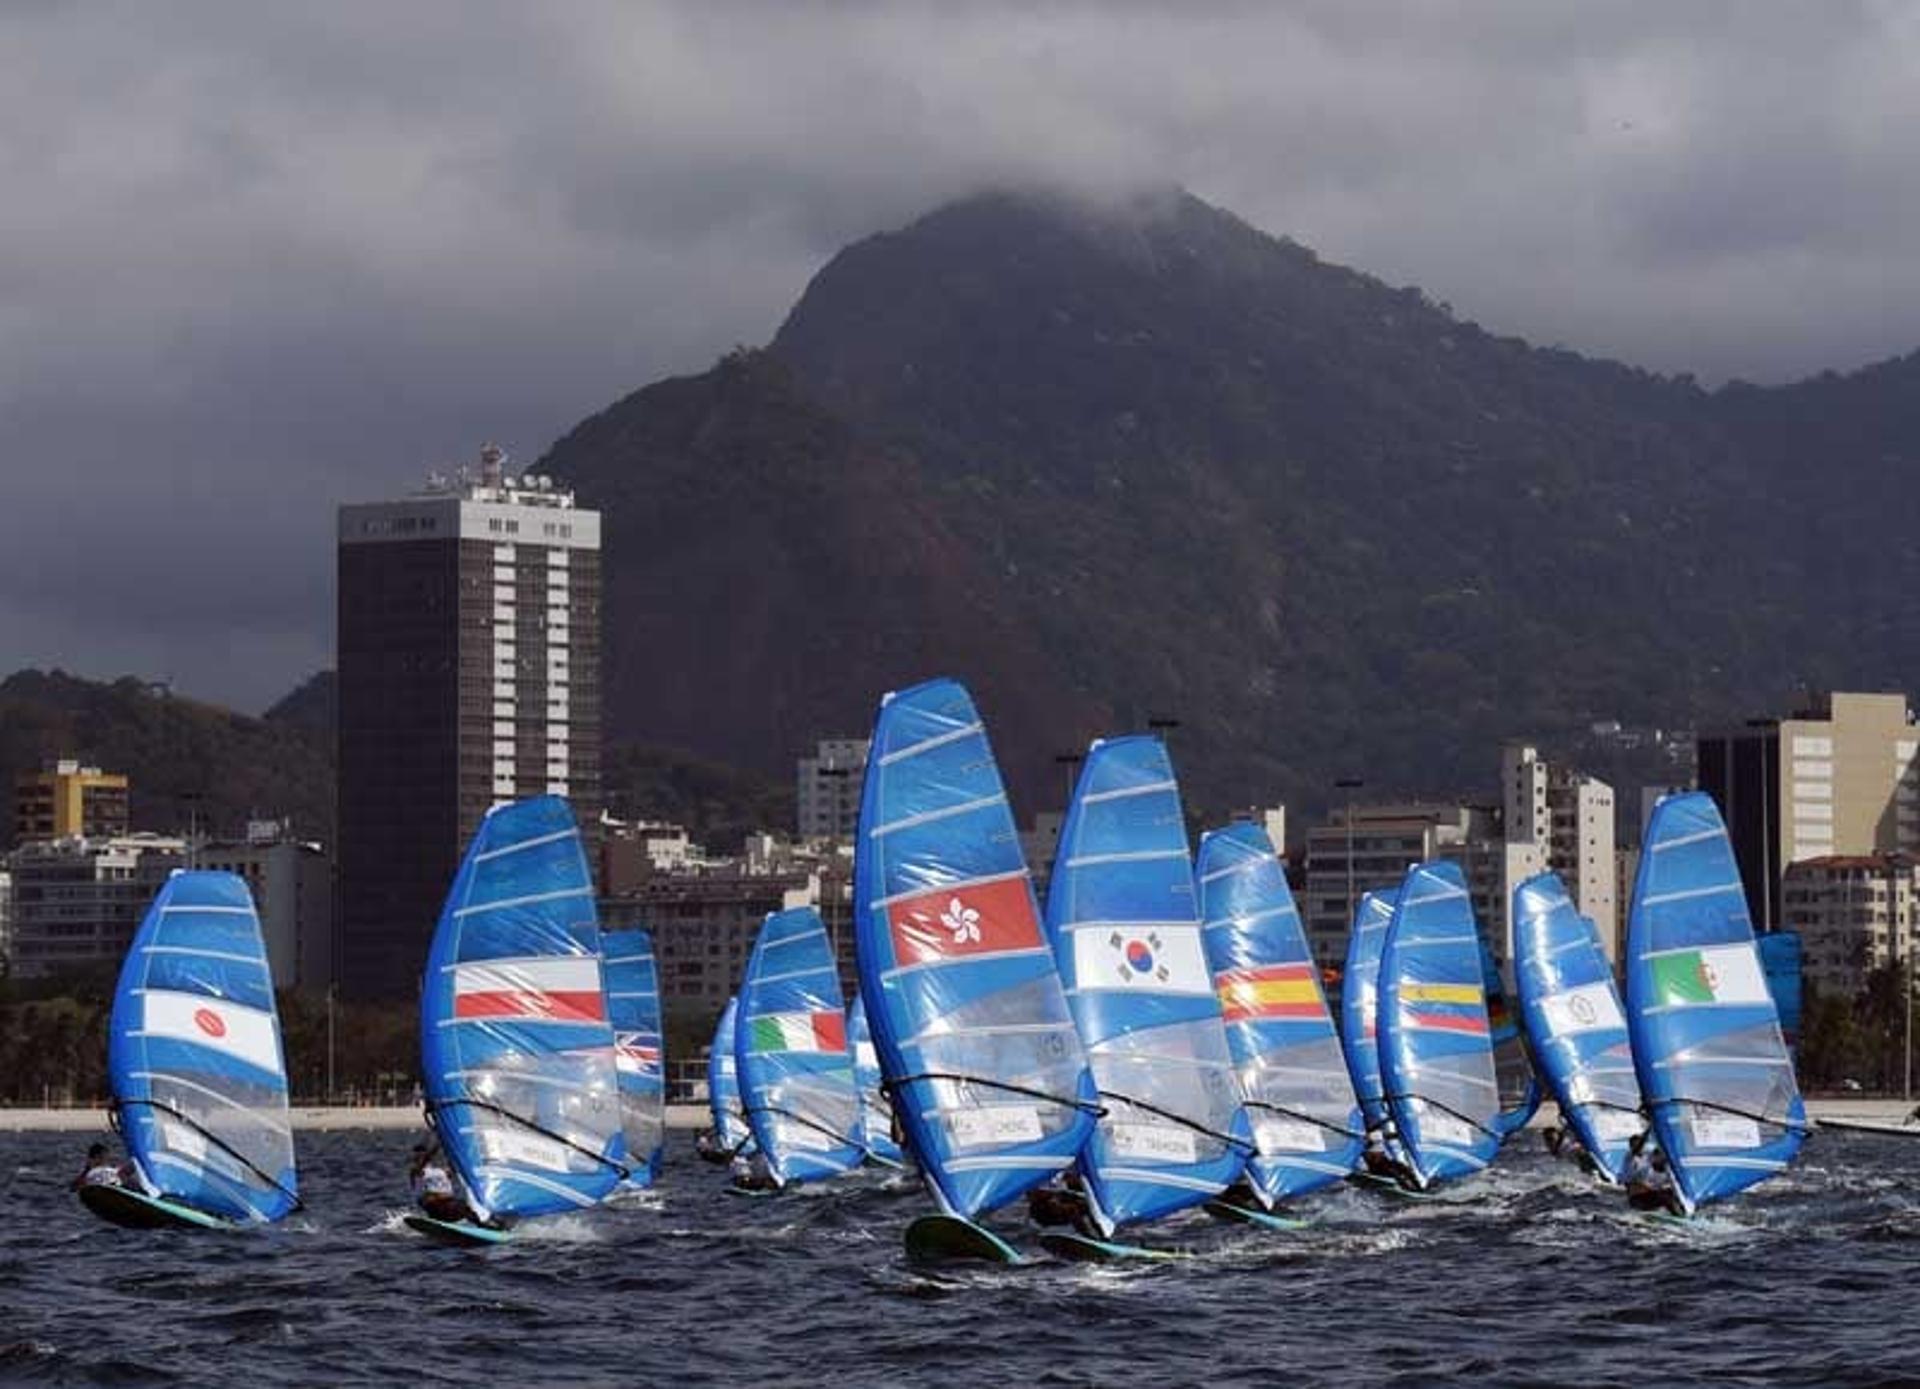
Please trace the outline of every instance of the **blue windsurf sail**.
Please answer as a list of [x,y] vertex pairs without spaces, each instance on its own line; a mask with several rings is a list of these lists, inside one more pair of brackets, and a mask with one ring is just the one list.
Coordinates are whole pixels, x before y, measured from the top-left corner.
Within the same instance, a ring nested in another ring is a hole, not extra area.
[[1797,1059],[1803,1008],[1802,961],[1802,939],[1797,931],[1777,930],[1757,935],[1757,945],[1770,992],[1774,999],[1789,1056]]
[[607,1014],[594,895],[572,808],[560,797],[547,796],[491,808],[478,826],[452,884],[429,951],[422,997],[422,1063],[429,1116],[478,1218],[531,1216],[592,1206],[628,1176],[613,1034]]
[[729,999],[718,1020],[710,1046],[707,1069],[709,1108],[715,1142],[726,1152],[743,1154],[755,1151],[754,1139],[742,1106],[736,1069],[735,1046],[738,1000],[737,995]]
[[893,1137],[893,1110],[882,1085],[882,1073],[867,1020],[863,998],[857,994],[849,1007],[847,1023],[848,1038],[854,1059],[856,1082],[860,1096],[862,1142],[869,1155],[881,1162],[899,1165],[904,1161],[900,1146]]
[[1666,797],[1654,807],[1630,904],[1626,996],[1628,1023],[1641,1088],[1686,1209],[1726,1198],[1782,1170],[1794,1159],[1808,1129],[1806,1113],[1755,942],[1739,873],[1722,819],[1710,795],[1696,792]]
[[657,967],[650,933],[639,928],[602,933],[601,941],[608,1014],[615,1038],[616,1064],[631,1187],[651,1186],[660,1173],[665,1129],[665,1086],[664,1043]]
[[1459,865],[1442,859],[1414,866],[1403,880],[1381,955],[1379,1041],[1385,1096],[1409,1164],[1421,1186],[1478,1171],[1492,1161],[1502,1139],[1498,1126],[1500,1106],[1485,998],[1481,942]]
[[1592,922],[1580,915],[1557,873],[1542,873],[1516,887],[1513,906],[1516,980],[1527,1034],[1563,1116],[1605,1180],[1621,1182],[1630,1139],[1644,1128],[1640,1095],[1626,1023],[1611,967]]
[[767,915],[748,961],[739,997],[735,1042],[736,1073],[748,1122],[776,1185],[839,1175],[859,1165],[866,1154],[860,1142],[860,1110],[836,959],[820,915],[810,906]]
[[270,971],[251,894],[243,880],[230,872],[194,871],[173,872],[150,906],[122,965],[109,1019],[109,1079],[117,1121],[143,1189],[154,1195],[233,1222],[256,1223],[276,1221],[299,1204],[283,1052]]
[[856,852],[855,937],[861,991],[877,1053],[910,1152],[943,1214],[972,1220],[1070,1167],[1086,1140],[1099,1104],[1036,907],[1018,834],[980,716],[965,688],[950,680],[936,680],[887,696],[878,713],[865,776]]
[[1363,895],[1354,917],[1343,969],[1341,1000],[1342,1039],[1349,1071],[1368,1130],[1384,1130],[1389,1121],[1378,1048],[1379,988],[1379,963],[1393,912],[1395,894],[1375,891]]
[[1090,1211],[1104,1234],[1124,1224],[1153,1219],[1208,1200],[1237,1179],[1254,1147],[1204,947],[1179,790],[1163,743],[1153,736],[1131,736],[1094,742],[1088,751],[1060,834],[1045,917],[1071,1008],[1105,1110],[1080,1160]]
[[1271,840],[1258,825],[1238,824],[1203,836],[1196,865],[1205,947],[1256,1149],[1247,1166],[1251,1187],[1267,1207],[1341,1179],[1357,1166],[1364,1137],[1363,1118],[1293,896]]
[[1483,981],[1500,1103],[1496,1128],[1503,1137],[1524,1128],[1538,1108],[1542,1091],[1528,1052],[1520,1021],[1509,1004],[1503,978],[1483,937],[1481,941]]

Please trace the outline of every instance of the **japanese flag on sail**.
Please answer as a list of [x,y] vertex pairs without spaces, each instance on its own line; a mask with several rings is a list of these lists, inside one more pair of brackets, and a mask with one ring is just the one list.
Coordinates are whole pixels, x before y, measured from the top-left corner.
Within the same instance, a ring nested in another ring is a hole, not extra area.
[[1550,1030],[1554,1036],[1571,1035],[1589,1031],[1625,1027],[1624,1018],[1612,988],[1604,982],[1585,985],[1543,998],[1540,1003]]
[[454,1019],[459,1020],[503,1020],[578,1024],[603,1022],[606,1018],[599,962],[594,956],[558,956],[503,959],[454,965]]
[[886,909],[896,963],[903,966],[1017,950],[1039,949],[1043,943],[1026,876],[1017,875],[957,886],[941,887],[888,903]]
[[1150,992],[1212,995],[1213,981],[1206,963],[1198,925],[1141,925],[1127,926],[1088,926],[1074,931],[1075,982],[1079,988],[1121,988]]
[[1654,956],[1651,961],[1657,1006],[1678,1006],[1692,1004],[1761,1004],[1771,999],[1754,945],[1746,943],[1670,951]]
[[194,1042],[278,1076],[282,1070],[277,1034],[272,1013],[201,994],[148,988],[143,993],[143,1018],[141,1031],[147,1035]]

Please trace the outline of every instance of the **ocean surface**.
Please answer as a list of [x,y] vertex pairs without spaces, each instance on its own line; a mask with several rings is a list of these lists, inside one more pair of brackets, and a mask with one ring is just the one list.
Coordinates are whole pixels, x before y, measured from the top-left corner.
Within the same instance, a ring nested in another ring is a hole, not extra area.
[[[915,1182],[875,1174],[757,1201],[723,1196],[723,1171],[694,1160],[688,1135],[675,1132],[664,1185],[631,1204],[530,1224],[515,1244],[483,1253],[435,1247],[401,1227],[408,1133],[301,1133],[303,1212],[277,1230],[237,1234],[126,1232],[96,1222],[64,1188],[86,1146],[80,1134],[0,1134],[0,1383],[271,1385],[366,1383],[692,1385],[1434,1384],[1623,1386],[1920,1384],[1920,1142],[1821,1134],[1792,1173],[1682,1229],[1638,1216],[1518,1135],[1493,1171],[1447,1189],[1448,1202],[1411,1203],[1345,1188],[1302,1204],[1312,1228],[1279,1235],[1190,1216],[1150,1230],[1152,1241],[1192,1251],[1177,1263],[1094,1267],[1052,1263],[926,1273],[903,1260],[901,1230],[929,1205]],[[1031,1248],[1025,1221],[1002,1215],[995,1226]]]

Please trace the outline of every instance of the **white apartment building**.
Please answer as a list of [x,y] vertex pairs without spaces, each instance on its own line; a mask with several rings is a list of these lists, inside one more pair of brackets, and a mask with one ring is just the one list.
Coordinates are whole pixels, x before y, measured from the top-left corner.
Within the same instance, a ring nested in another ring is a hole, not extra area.
[[1850,856],[1834,855],[1798,861],[1787,869],[1782,891],[1783,926],[1801,935],[1803,978],[1821,992],[1844,998],[1856,998],[1866,987],[1868,975],[1877,968],[1910,960],[1914,939],[1915,915],[1920,906],[1920,861],[1902,854]]
[[150,903],[173,869],[185,866],[186,842],[180,838],[146,833],[91,839],[75,836],[23,845],[14,850],[8,861],[12,882],[11,968],[21,978],[39,977],[69,969],[118,964]]

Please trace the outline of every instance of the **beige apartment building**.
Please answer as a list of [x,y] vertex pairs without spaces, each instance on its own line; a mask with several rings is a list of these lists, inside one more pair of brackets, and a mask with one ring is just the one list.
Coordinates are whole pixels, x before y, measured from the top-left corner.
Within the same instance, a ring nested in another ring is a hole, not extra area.
[[1727,821],[1756,927],[1764,931],[1783,925],[1782,878],[1788,865],[1812,859],[1920,852],[1920,731],[1904,693],[1833,693],[1820,696],[1788,719],[1751,721],[1743,728],[1702,735],[1698,741],[1700,787],[1714,796]]

